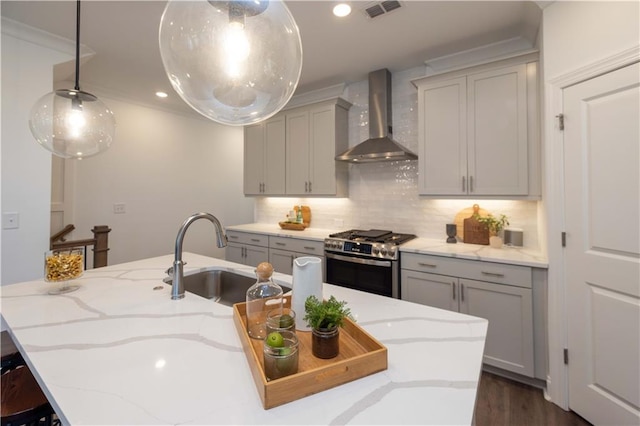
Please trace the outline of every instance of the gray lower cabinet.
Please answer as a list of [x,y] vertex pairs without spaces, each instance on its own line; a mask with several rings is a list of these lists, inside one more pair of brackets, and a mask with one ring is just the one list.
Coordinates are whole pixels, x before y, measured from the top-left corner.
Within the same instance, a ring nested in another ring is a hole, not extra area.
[[232,262],[252,266],[256,266],[262,262],[269,261],[268,236],[262,234],[234,231],[230,230],[226,232],[228,242],[225,253],[225,259]]
[[324,243],[320,241],[309,240],[294,238],[279,237],[271,236],[269,239],[269,261],[273,266],[275,271],[278,272],[291,275],[293,271],[293,262],[295,258],[303,256],[314,256],[322,259],[323,265],[323,280],[325,279],[324,262]]
[[402,253],[401,286],[401,299],[413,302],[459,312],[488,319],[489,323],[484,358],[484,363],[488,365],[529,377],[536,377],[536,365],[534,357],[534,326],[532,280],[532,268],[527,267],[476,261],[471,261],[408,253]]

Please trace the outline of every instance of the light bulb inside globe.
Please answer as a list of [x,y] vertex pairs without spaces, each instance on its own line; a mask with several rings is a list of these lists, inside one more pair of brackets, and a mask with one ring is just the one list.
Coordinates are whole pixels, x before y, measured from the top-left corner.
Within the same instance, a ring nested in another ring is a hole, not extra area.
[[298,85],[302,64],[302,47],[298,28],[291,14],[283,2],[278,0],[196,1],[169,0],[162,16],[159,32],[159,45],[164,68],[174,89],[187,104],[204,116],[220,123],[231,125],[245,125],[263,120],[277,113],[290,99]]
[[250,53],[250,44],[244,29],[244,25],[238,22],[231,21],[227,27],[223,37],[223,42],[224,46],[222,50],[223,56],[220,60],[226,64],[225,67],[227,73],[230,78],[239,79],[244,75],[247,59]]
[[90,157],[106,150],[111,146],[115,133],[115,120],[110,109],[94,95],[83,91],[62,89],[47,94],[40,98],[32,108],[29,124],[30,129],[37,142],[55,155],[70,159],[80,159]]

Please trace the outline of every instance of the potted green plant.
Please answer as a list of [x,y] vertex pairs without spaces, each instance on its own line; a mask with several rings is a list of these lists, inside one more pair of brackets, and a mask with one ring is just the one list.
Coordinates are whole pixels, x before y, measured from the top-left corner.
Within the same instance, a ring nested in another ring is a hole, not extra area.
[[487,216],[482,217],[476,214],[474,216],[478,222],[482,224],[489,232],[490,237],[489,240],[490,246],[494,248],[501,248],[503,244],[502,238],[499,234],[509,222],[506,215],[502,214],[498,217],[496,217],[490,214]]
[[345,301],[338,301],[333,295],[327,300],[320,301],[317,297],[312,295],[307,298],[305,302],[305,316],[303,319],[312,330],[312,351],[313,355],[319,358],[326,359],[332,358],[338,355],[339,351],[339,327],[343,326],[345,318],[353,319]]

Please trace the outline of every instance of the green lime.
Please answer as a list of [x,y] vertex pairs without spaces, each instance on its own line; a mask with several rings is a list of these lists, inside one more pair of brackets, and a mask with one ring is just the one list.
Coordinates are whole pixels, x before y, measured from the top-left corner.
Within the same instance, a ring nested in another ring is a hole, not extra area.
[[267,345],[271,346],[272,347],[283,347],[284,345],[284,340],[282,335],[278,332],[272,332],[267,336],[266,341]]
[[290,327],[294,324],[294,320],[291,316],[287,314],[283,314],[280,318],[279,327],[281,328],[285,328],[285,329]]
[[280,372],[281,376],[285,376],[296,373],[298,368],[298,354],[292,354],[292,350],[289,348],[280,348],[280,357],[277,358],[275,363],[276,369]]
[[279,355],[282,356],[290,355],[291,353],[291,348],[287,347],[283,347],[279,349]]

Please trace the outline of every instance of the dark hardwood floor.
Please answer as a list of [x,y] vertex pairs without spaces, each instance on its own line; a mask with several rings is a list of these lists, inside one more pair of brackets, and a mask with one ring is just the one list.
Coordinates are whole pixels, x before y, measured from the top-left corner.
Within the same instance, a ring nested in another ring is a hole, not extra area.
[[475,412],[475,426],[497,426],[501,425],[518,426],[536,426],[540,425],[559,426],[565,425],[572,426],[590,426],[591,424],[575,413],[565,411],[556,405],[546,400],[541,389],[516,382],[487,372],[482,372]]

